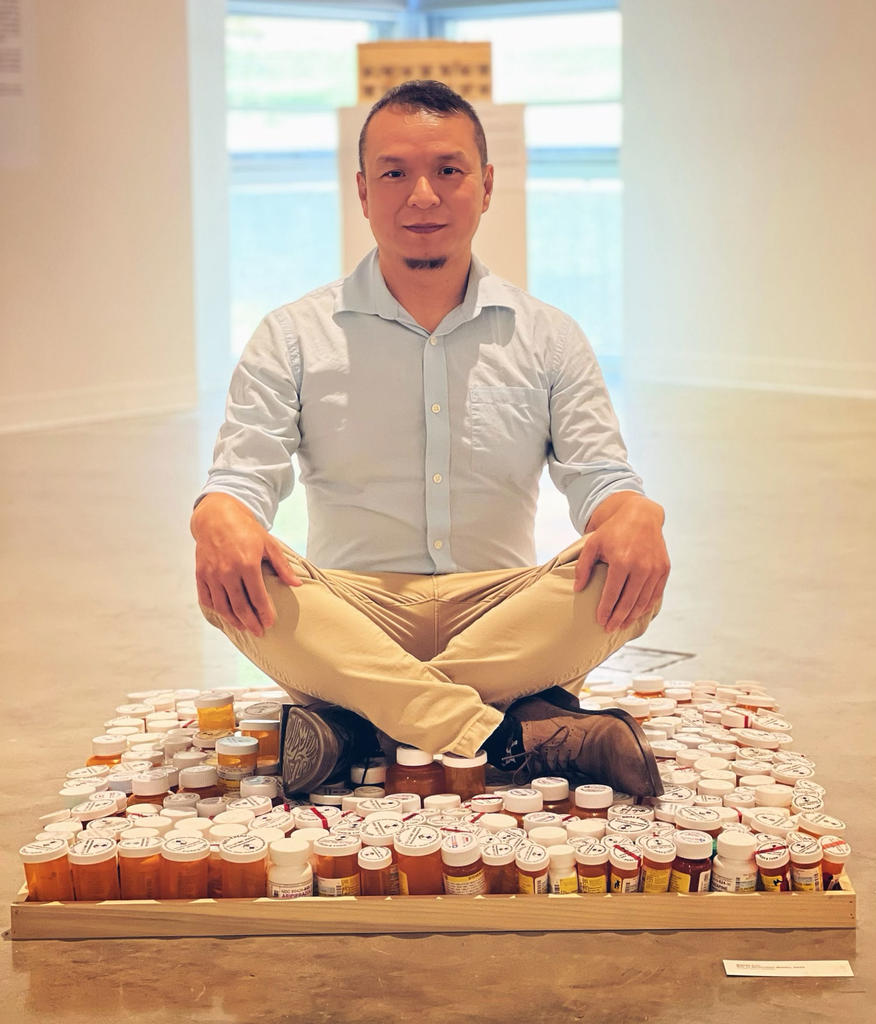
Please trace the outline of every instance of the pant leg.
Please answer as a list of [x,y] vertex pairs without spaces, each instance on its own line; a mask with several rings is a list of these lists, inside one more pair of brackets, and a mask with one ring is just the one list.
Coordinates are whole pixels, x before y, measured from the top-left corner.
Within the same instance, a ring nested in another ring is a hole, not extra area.
[[436,753],[449,750],[471,757],[502,720],[502,713],[486,705],[472,686],[450,680],[439,668],[408,653],[399,641],[408,630],[420,633],[409,638],[414,649],[434,650],[434,577],[411,577],[411,587],[419,579],[427,589],[422,615],[402,615],[392,604],[413,605],[410,594],[400,596],[380,587],[379,576],[368,576],[360,588],[355,573],[324,571],[290,551],[288,557],[303,585],[293,588],[281,583],[270,566],[264,566],[265,584],[277,611],[277,622],[260,638],[233,628],[212,610],[201,608],[208,620],[223,631],[247,657],[293,695],[301,692],[341,705],[366,717],[374,726],[395,739]]
[[626,628],[608,633],[596,622],[596,611],[605,581],[607,566],[598,562],[587,586],[579,594],[573,591],[575,564],[583,543],[583,538],[543,565],[514,572],[463,574],[439,577],[439,618],[443,617],[446,646],[430,663],[449,679],[475,688],[484,703],[504,708],[515,699],[558,684],[577,694],[587,673],[628,641],[642,634],[659,609],[655,608]]

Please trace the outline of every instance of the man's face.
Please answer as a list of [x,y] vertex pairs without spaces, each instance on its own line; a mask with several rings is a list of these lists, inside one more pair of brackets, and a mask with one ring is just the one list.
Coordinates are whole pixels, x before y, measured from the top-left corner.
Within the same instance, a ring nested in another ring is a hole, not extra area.
[[364,156],[364,173],[357,173],[359,197],[379,248],[381,263],[403,264],[413,269],[442,266],[448,263],[468,266],[471,241],[483,212],[489,207],[494,168],[481,164],[472,121],[462,113],[442,116],[426,111],[411,112],[389,106],[377,111],[367,128]]

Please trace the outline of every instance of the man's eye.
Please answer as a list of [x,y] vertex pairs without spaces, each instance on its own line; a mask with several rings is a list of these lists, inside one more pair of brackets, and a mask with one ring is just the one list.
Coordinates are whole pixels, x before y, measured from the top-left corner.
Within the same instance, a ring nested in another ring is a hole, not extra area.
[[402,177],[403,173],[400,169],[393,169],[384,173],[382,177],[395,179]]
[[456,173],[461,173],[458,168],[450,166],[441,168],[439,173],[444,176],[450,176]]

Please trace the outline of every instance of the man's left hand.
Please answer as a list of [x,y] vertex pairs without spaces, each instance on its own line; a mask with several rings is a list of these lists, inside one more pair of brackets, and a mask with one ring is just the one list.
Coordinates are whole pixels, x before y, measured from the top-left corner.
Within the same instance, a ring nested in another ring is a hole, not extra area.
[[595,510],[585,530],[585,543],[576,563],[574,590],[579,592],[588,584],[595,562],[605,562],[609,568],[596,614],[597,622],[609,632],[624,628],[649,611],[661,599],[670,570],[670,563],[662,532],[665,512],[660,505],[635,492],[621,492],[608,496]]

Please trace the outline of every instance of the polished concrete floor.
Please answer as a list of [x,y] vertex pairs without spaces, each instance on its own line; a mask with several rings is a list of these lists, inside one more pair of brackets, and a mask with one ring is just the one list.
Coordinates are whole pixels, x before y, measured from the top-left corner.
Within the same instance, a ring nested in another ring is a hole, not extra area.
[[[723,1022],[873,1020],[876,968],[873,916],[874,862],[874,694],[876,645],[876,403],[761,393],[660,388],[627,388],[622,413],[630,450],[653,495],[664,502],[674,570],[663,611],[641,643],[698,655],[678,668],[683,678],[759,679],[768,685],[795,726],[797,745],[815,759],[834,814],[850,822],[854,854],[849,870],[859,895],[859,927],[855,930],[600,933],[14,942],[4,935],[0,1019],[18,1024],[56,1021],[217,1022],[470,1020]],[[4,784],[0,793],[3,829],[0,875],[7,905],[19,886],[18,846],[30,837],[36,816],[51,810],[59,776],[84,758],[92,731],[126,690],[239,682],[241,671],[230,647],[202,623],[194,601],[187,513],[205,468],[214,419],[180,414],[1,437],[3,586],[0,599],[4,688]],[[850,960],[853,979],[730,979],[723,976],[722,958]]]

